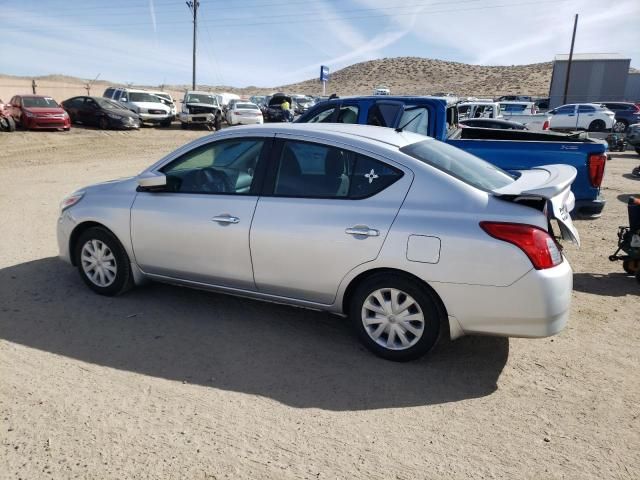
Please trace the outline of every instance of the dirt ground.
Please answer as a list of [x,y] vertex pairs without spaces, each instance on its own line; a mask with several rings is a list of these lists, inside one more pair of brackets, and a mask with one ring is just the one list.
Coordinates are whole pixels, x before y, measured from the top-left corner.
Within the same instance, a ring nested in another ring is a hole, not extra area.
[[617,226],[627,224],[625,195],[640,192],[640,181],[627,175],[640,159],[635,153],[613,154],[607,168],[604,192],[608,202],[602,219],[577,222],[584,246],[566,249],[576,274],[570,325],[559,336],[537,340],[469,337],[441,346],[427,358],[408,364],[396,364],[376,358],[361,348],[342,319],[325,314],[154,283],[117,298],[98,297],[83,285],[76,271],[57,259],[55,227],[60,199],[85,184],[134,174],[172,149],[207,132],[144,128],[138,132],[105,132],[76,128],[69,132],[0,134],[0,390],[0,478],[181,479],[437,479],[640,479],[639,284],[606,258],[614,250]]

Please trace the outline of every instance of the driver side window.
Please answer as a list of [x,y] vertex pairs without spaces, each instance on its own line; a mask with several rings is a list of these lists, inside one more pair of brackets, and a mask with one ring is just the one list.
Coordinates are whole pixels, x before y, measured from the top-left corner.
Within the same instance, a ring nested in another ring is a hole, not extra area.
[[210,143],[191,150],[161,169],[167,178],[167,188],[168,192],[185,193],[214,194],[250,194],[253,183],[258,162],[260,158],[264,143],[262,139],[237,139]]

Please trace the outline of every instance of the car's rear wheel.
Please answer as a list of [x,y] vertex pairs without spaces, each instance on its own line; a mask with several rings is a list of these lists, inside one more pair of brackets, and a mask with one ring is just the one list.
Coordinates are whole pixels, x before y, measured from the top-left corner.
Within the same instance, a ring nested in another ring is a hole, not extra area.
[[625,132],[628,126],[627,122],[623,120],[619,120],[614,123],[614,124],[612,128],[613,132],[617,133],[621,133]]
[[124,248],[115,236],[105,228],[99,227],[94,227],[88,229],[80,235],[75,248],[75,258],[82,280],[96,293],[107,296],[113,296],[124,292],[132,286],[132,277],[130,261]]
[[442,315],[433,294],[417,282],[401,275],[380,273],[367,278],[357,287],[352,296],[350,304],[350,318],[360,340],[368,349],[378,356],[395,361],[409,361],[420,357],[428,352],[435,344],[438,338],[442,319]]
[[640,147],[635,147],[635,150],[638,155],[640,155]]
[[105,130],[109,128],[109,122],[106,117],[101,117],[99,120],[98,125],[100,129]]
[[593,132],[601,132],[605,130],[606,129],[606,125],[604,121],[599,119],[591,122],[588,128],[588,131]]
[[626,273],[630,275],[634,275],[640,272],[640,260],[638,259],[627,259],[623,261],[623,268]]

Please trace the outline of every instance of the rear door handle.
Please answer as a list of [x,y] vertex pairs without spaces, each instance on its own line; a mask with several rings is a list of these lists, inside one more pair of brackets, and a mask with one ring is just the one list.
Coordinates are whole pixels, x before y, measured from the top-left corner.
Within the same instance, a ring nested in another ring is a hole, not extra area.
[[354,226],[356,227],[346,228],[345,233],[350,235],[373,236],[379,236],[379,231],[375,229],[371,229],[366,226]]
[[235,224],[239,223],[240,219],[238,217],[227,215],[229,214],[224,214],[222,215],[216,216],[212,218],[212,221],[224,224]]

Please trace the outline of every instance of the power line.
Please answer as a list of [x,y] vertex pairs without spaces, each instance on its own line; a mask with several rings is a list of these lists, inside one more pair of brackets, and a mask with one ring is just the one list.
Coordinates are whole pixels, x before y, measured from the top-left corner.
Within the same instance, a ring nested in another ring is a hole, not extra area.
[[[420,17],[428,14],[451,13],[480,10],[489,10],[501,8],[515,8],[524,6],[566,2],[571,0],[546,0],[544,1],[533,1],[521,3],[512,3],[466,8],[459,8],[435,10],[424,10],[419,12],[386,14],[376,15],[340,16],[300,19],[296,21],[296,24],[301,24],[325,22],[337,20],[356,20],[405,16],[415,16]],[[283,21],[270,21],[247,23],[248,22],[236,23],[221,23],[221,18],[214,21],[201,20],[201,23],[214,25],[218,28],[226,28],[242,26],[276,25],[281,24],[290,24],[291,20]],[[128,28],[134,26],[148,25],[148,22],[137,22],[133,23],[97,24],[73,25],[73,28],[92,28],[99,27]],[[174,21],[172,22],[158,22],[157,25],[171,25],[191,23],[187,22]],[[281,18],[286,15],[262,15],[260,18],[264,19],[275,18]],[[375,10],[373,11],[388,9],[393,7],[379,7],[381,8],[363,9],[368,11]],[[11,30],[16,30],[18,27],[5,26],[2,31]],[[466,1],[457,3],[468,3],[480,0],[468,0]],[[448,2],[439,2],[438,4],[446,3],[451,4]],[[432,3],[428,5],[433,5],[436,3]],[[241,20],[239,18],[233,20]]]

